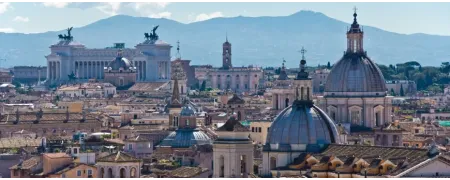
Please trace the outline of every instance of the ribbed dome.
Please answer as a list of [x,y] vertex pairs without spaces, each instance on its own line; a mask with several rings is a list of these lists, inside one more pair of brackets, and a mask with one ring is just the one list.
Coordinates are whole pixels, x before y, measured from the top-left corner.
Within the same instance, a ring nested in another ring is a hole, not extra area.
[[312,101],[302,101],[296,100],[293,105],[286,108],[277,116],[269,129],[266,144],[264,148],[265,151],[297,151],[318,152],[325,146],[332,143],[340,143],[338,131],[334,123],[323,111],[312,103]]
[[203,132],[196,129],[179,129],[174,132],[170,133],[158,146],[162,147],[183,148],[188,148],[194,146],[192,145],[197,145],[212,144],[211,140],[208,135],[207,135]]
[[325,85],[325,92],[376,92],[383,96],[385,95],[386,89],[385,81],[383,76],[377,65],[368,57],[363,53],[348,53],[343,56],[343,58],[336,63],[333,67],[328,76],[327,81]]
[[129,70],[131,66],[132,67],[133,67],[131,62],[127,59],[123,57],[116,57],[114,60],[109,63],[107,67],[110,68],[112,69],[110,70],[120,70],[118,69],[123,68],[123,70]]
[[182,108],[181,113],[180,112],[181,116],[191,116],[195,115],[195,112],[193,108],[189,105],[185,104]]

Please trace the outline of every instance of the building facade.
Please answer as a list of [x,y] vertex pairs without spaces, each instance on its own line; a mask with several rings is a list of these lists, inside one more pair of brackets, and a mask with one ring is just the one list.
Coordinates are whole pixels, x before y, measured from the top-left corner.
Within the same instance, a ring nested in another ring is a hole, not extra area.
[[253,145],[249,137],[250,132],[248,128],[244,126],[232,115],[223,126],[219,127],[216,131],[218,138],[214,142],[213,149],[214,163],[214,167],[213,178],[247,178],[253,166],[254,157],[253,150]]
[[233,67],[232,62],[231,43],[229,43],[227,38],[226,43],[223,43],[222,63],[222,67],[218,68],[208,67],[197,67],[195,70],[195,76],[199,81],[200,86],[204,81],[206,86],[216,89],[225,90],[231,90],[235,92],[256,92],[260,87],[260,79],[263,78],[263,72],[262,68],[250,66],[246,67]]
[[47,67],[43,66],[45,67],[38,66],[40,67],[34,66],[17,66],[13,67],[12,71],[14,75],[14,79],[20,82],[34,82],[43,81],[46,79],[47,75]]
[[127,59],[123,57],[123,53],[121,49],[118,52],[117,57],[106,66],[105,65],[104,72],[104,81],[112,84],[118,88],[119,89],[127,89],[136,83],[136,75],[138,74],[137,69],[132,63],[132,62]]
[[347,33],[347,49],[343,57],[333,67],[328,76],[323,97],[319,96],[317,101],[320,107],[337,123],[350,124],[353,126],[371,127],[378,127],[392,121],[392,96],[388,96],[384,78],[378,66],[367,56],[367,52],[363,48],[363,37],[364,33],[359,26],[356,18],[357,15],[355,11],[353,24]]
[[136,68],[136,81],[141,82],[164,82],[170,80],[170,61],[171,45],[163,41],[156,39],[147,39],[143,42],[138,44],[133,48],[125,48],[125,43],[117,43],[112,47],[100,49],[91,49],[76,41],[75,42],[72,37],[68,39],[62,39],[57,43],[50,46],[50,54],[46,56],[47,62],[47,82],[54,83],[63,82],[69,80],[68,75],[74,73],[79,80],[98,79],[105,79],[104,69],[116,55],[117,49],[123,49],[123,57],[129,60]]

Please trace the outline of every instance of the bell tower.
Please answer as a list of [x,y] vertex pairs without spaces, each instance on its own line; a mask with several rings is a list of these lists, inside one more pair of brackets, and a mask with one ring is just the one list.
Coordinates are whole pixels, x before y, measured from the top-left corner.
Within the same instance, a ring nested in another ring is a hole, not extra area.
[[226,36],[226,42],[223,43],[223,67],[224,69],[228,69],[232,68],[231,49],[231,43],[228,42],[228,38]]
[[363,37],[364,33],[361,29],[357,21],[357,12],[356,14],[357,9],[355,6],[354,11],[354,15],[353,13],[354,20],[350,28],[347,32],[347,49],[346,53],[364,53],[363,44]]
[[306,51],[303,47],[300,51],[302,55],[302,58],[300,62],[300,70],[297,74],[296,78],[294,80],[295,94],[296,100],[308,101],[312,101],[312,81],[310,77],[309,79],[309,74],[306,70],[306,62],[305,55]]

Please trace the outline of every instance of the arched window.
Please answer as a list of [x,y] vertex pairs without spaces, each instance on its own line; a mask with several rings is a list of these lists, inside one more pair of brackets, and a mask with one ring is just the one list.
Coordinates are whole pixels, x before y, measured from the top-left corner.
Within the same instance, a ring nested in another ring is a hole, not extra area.
[[126,178],[126,175],[125,168],[121,168],[120,171],[120,178]]
[[109,168],[108,170],[108,174],[107,178],[113,178],[113,173],[112,168]]
[[136,168],[132,167],[130,171],[130,177],[132,178],[136,178]]
[[275,157],[271,157],[270,160],[270,170],[272,170],[276,168],[277,167],[276,162],[276,158]]
[[124,79],[120,78],[119,81],[119,86],[124,86]]
[[381,111],[380,113],[379,111],[375,113],[375,124],[376,122],[375,126],[377,127],[381,125],[381,118],[380,120],[381,115],[380,117]]
[[103,173],[105,173],[104,168],[101,168],[100,171],[100,176],[101,178],[105,178],[105,174]]

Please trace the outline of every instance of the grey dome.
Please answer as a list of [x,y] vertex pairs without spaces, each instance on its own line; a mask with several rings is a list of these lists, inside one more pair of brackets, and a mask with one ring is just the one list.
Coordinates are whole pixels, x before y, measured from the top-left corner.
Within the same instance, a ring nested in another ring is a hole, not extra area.
[[193,116],[195,113],[194,109],[190,106],[186,104],[186,105],[183,106],[181,112],[180,111],[181,116]]
[[188,148],[194,146],[192,145],[197,145],[212,144],[211,140],[208,135],[207,135],[203,132],[196,129],[179,129],[174,132],[171,133],[157,146],[162,147],[183,148]]
[[110,68],[112,69],[110,70],[120,70],[118,69],[123,68],[123,70],[129,70],[131,66],[132,67],[133,67],[131,61],[130,61],[127,59],[123,57],[116,57],[114,60],[109,63],[107,67]]
[[319,152],[327,145],[333,143],[340,143],[338,131],[334,123],[321,109],[314,105],[312,101],[302,101],[296,100],[293,105],[286,108],[281,112],[277,116],[269,129],[266,142],[264,149],[266,151],[296,151]]
[[325,86],[325,92],[379,92],[379,95],[385,95],[386,89],[385,80],[379,68],[366,54],[362,53],[346,53],[333,67],[328,76]]

